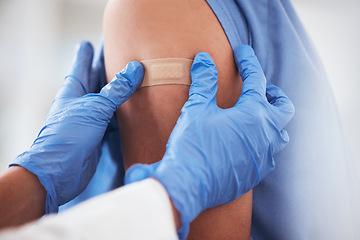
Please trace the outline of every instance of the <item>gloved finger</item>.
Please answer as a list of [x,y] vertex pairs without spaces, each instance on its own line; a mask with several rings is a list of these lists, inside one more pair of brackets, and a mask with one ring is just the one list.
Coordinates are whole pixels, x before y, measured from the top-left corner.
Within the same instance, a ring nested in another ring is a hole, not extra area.
[[256,56],[255,55],[254,51],[250,46],[246,45],[241,45],[234,49],[234,55],[237,67],[241,76],[243,81],[242,92],[242,97],[248,94],[255,93],[260,96],[265,98],[266,79],[260,64]]
[[276,141],[273,145],[272,143],[273,149],[272,148],[273,155],[275,155],[280,152],[280,151],[286,147],[289,142],[290,139],[289,138],[288,132],[284,129],[282,129],[282,130],[278,132],[278,137],[277,135]]
[[76,46],[74,56],[70,72],[68,76],[66,76],[65,81],[58,93],[56,97],[80,97],[88,93],[88,80],[91,68],[92,61],[93,55],[93,49],[92,45],[88,42],[81,42]]
[[106,85],[107,83],[106,73],[105,68],[104,59],[103,40],[103,36],[101,36],[99,43],[99,48],[96,50],[92,64],[92,67],[88,85],[89,85],[89,93],[99,93],[102,87]]
[[133,165],[126,171],[124,183],[127,184],[128,184],[140,181],[145,179],[151,177],[161,162],[162,161],[160,161],[153,164],[135,164]]
[[200,104],[207,103],[213,100],[216,101],[217,84],[217,80],[218,76],[217,69],[213,60],[210,55],[204,52],[201,52],[196,55],[193,63],[191,69],[191,75],[192,83],[190,87],[189,94],[189,99],[185,104],[183,108],[184,109]]
[[276,119],[277,117],[278,129],[282,129],[286,126],[293,116],[295,112],[295,109],[293,104],[291,101],[285,94],[281,89],[269,82],[267,84],[266,92],[266,96],[270,104],[274,107],[274,112],[275,110],[277,114]]
[[109,83],[102,88],[99,94],[100,95],[108,99],[114,103],[117,108],[123,103],[129,99],[142,82],[144,75],[144,67],[140,62],[134,61],[127,64],[125,68],[119,73],[116,74],[114,79]]

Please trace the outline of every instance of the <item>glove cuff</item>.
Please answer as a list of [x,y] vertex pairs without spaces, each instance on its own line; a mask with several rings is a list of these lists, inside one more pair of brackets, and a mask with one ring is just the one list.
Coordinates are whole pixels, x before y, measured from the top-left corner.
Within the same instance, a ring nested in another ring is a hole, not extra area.
[[38,166],[33,162],[27,160],[31,157],[29,157],[26,153],[26,152],[22,154],[15,158],[11,164],[9,164],[9,167],[14,166],[20,166],[37,176],[40,182],[43,186],[47,192],[46,197],[45,212],[46,214],[57,213],[58,211],[58,206],[56,194],[55,189],[51,181],[47,175],[42,173],[39,166]]
[[125,184],[128,184],[144,180],[144,179],[152,177],[155,178],[163,185],[176,209],[178,210],[180,217],[181,228],[177,231],[179,239],[186,239],[189,231],[189,225],[193,218],[186,209],[191,208],[186,200],[189,194],[184,191],[180,186],[177,185],[178,181],[174,181],[166,175],[166,173],[174,174],[174,171],[165,171],[165,175],[166,176],[162,175],[163,171],[157,171],[159,166],[160,162],[150,165],[142,164],[135,164],[129,168],[125,175]]
[[[180,153],[175,155],[168,152],[162,159],[162,164],[158,167],[153,175],[155,178],[161,182],[167,191],[175,207],[179,212],[181,220],[181,228],[178,233],[186,234],[183,238],[185,239],[188,233],[189,224],[204,210],[208,207],[207,201],[209,200],[207,187],[203,182],[204,175],[202,171],[198,166],[191,156],[184,156]],[[176,161],[173,159],[176,158]]]

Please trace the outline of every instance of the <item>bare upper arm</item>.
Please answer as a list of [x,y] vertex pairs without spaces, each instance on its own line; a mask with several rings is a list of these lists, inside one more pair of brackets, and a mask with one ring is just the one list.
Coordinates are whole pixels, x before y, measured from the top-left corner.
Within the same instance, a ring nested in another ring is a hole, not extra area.
[[[208,52],[213,58],[218,69],[219,81],[218,104],[223,107],[233,106],[240,94],[241,84],[234,61],[232,49],[220,24],[205,0],[138,0],[134,1],[126,0],[110,0],[106,9],[103,26],[105,43],[105,58],[108,77],[111,79],[114,74],[120,71],[129,61],[169,57],[180,57],[193,59],[198,52]],[[118,59],[116,62],[109,59]]]
[[[217,102],[220,107],[232,107],[240,95],[242,84],[234,62],[232,49],[220,24],[205,0],[110,0],[105,12],[103,25],[105,60],[107,75],[109,80],[126,65],[129,61],[159,58],[188,58],[193,59],[198,52],[208,52],[214,60],[218,70],[218,85]],[[137,162],[150,163],[160,160],[165,152],[168,138],[180,114],[181,108],[188,98],[189,86],[171,85],[165,85],[138,89],[130,99],[119,108],[117,112],[122,142],[124,161],[126,168]],[[208,210],[201,214],[191,225],[190,239],[249,239],[250,235],[252,195],[249,193],[229,204]]]

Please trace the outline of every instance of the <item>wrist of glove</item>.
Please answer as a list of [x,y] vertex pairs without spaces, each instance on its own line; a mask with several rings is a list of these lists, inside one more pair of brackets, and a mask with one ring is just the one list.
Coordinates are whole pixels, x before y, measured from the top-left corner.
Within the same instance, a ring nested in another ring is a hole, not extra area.
[[217,72],[215,64],[209,55],[205,53],[199,53],[195,58],[191,70],[192,84],[190,88],[189,100],[185,103],[180,117],[169,139],[165,155],[161,161],[152,165],[136,164],[127,171],[125,178],[126,184],[150,177],[154,177],[162,183],[180,214],[182,226],[178,232],[180,239],[186,239],[190,222],[203,210],[230,202],[252,189],[275,167],[273,156],[286,146],[289,140],[285,127],[294,114],[294,108],[292,103],[280,89],[269,83],[268,84],[258,61],[252,49],[248,46],[240,46],[235,51],[235,58],[241,75],[244,82],[241,96],[234,107],[229,109],[220,109],[216,103],[217,79]]

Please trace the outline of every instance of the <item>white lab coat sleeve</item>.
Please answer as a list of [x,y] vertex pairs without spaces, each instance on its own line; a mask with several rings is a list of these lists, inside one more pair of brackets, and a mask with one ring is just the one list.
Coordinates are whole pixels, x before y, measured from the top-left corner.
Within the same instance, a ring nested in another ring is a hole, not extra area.
[[170,200],[164,187],[157,181],[153,179],[147,179],[140,182],[131,184],[94,198],[84,202],[64,212],[57,215],[52,215],[44,217],[36,223],[28,224],[22,227],[6,230],[0,233],[0,239],[5,240],[11,239],[46,240],[52,239],[56,240],[73,239],[144,239],[169,240],[174,239],[178,239],[174,222],[173,217]]

